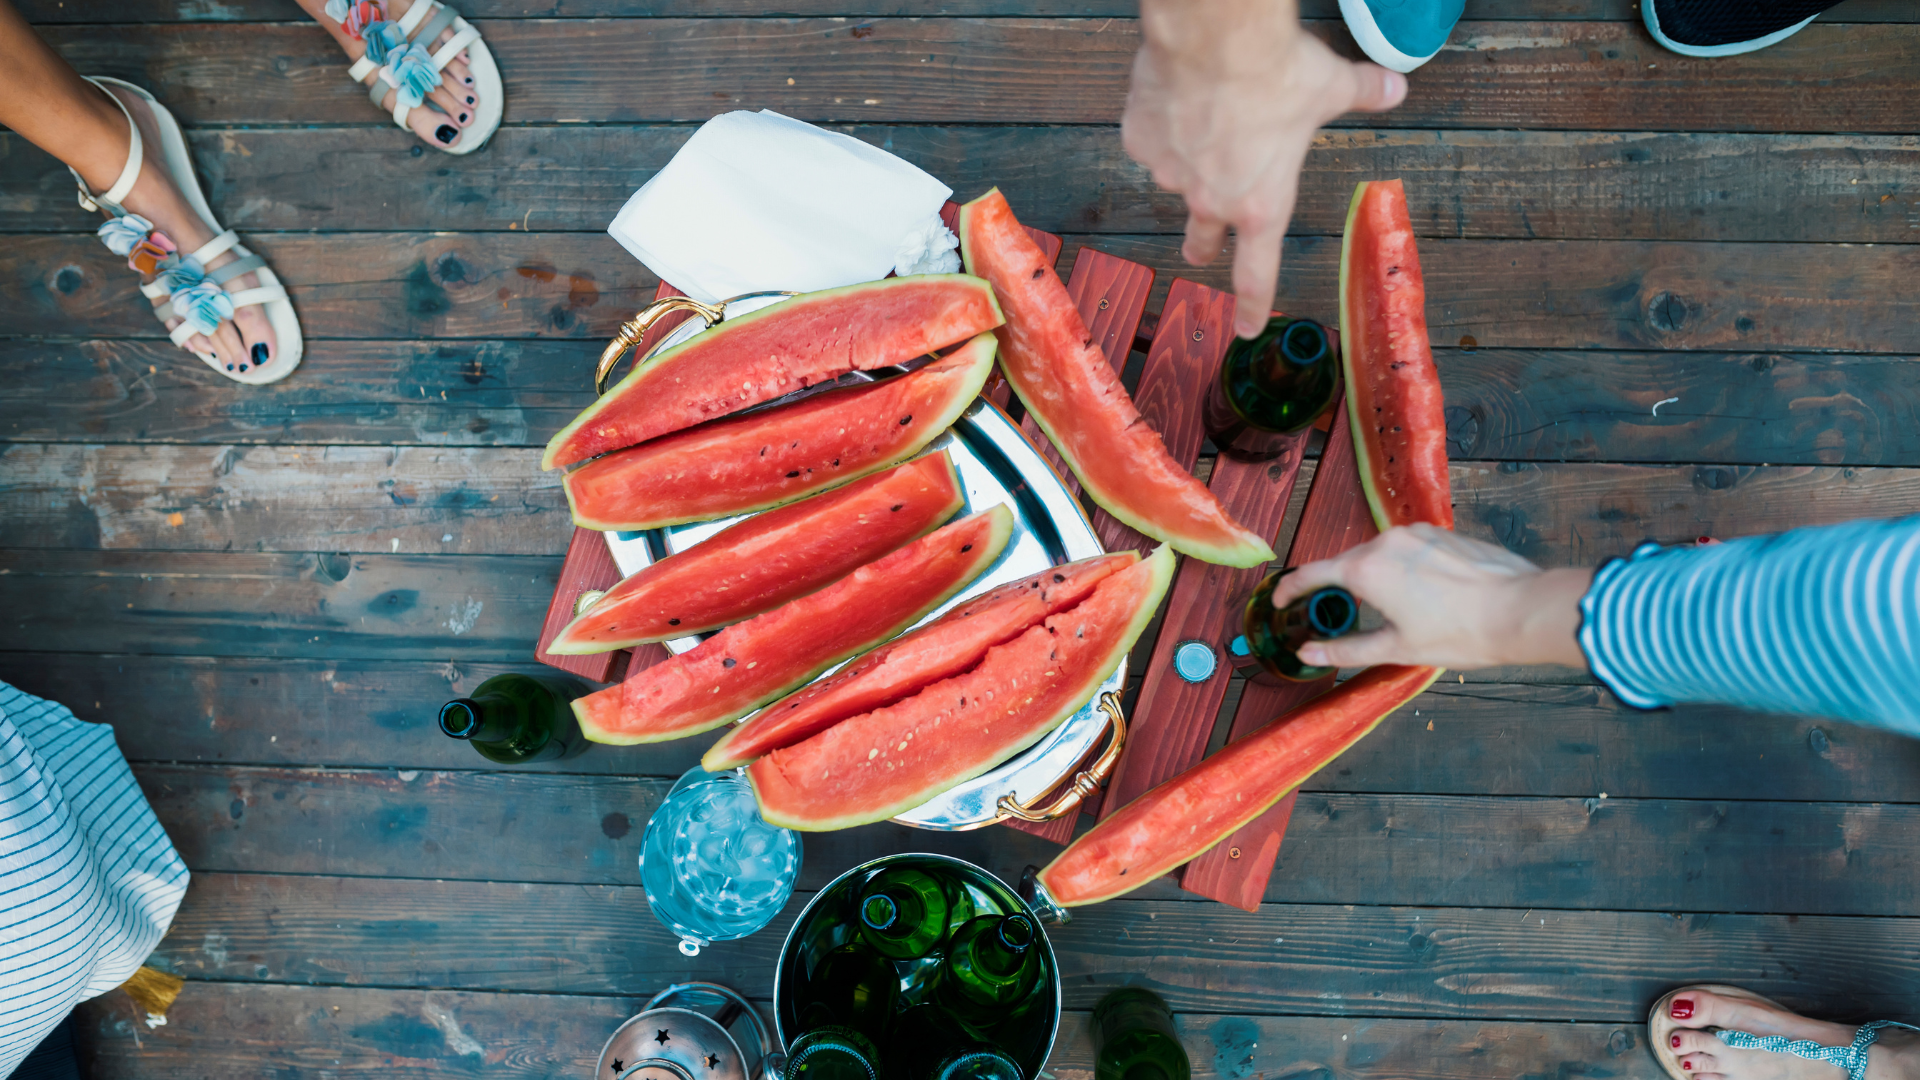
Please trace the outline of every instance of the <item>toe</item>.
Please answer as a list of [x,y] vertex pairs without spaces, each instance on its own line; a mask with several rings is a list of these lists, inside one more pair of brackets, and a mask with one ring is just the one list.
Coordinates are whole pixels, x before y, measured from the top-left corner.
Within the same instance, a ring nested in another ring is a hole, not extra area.
[[443,85],[453,84],[464,95],[477,95],[476,84],[468,64],[457,58],[450,61],[443,71]]
[[215,354],[223,365],[230,364],[235,365],[236,370],[242,373],[250,369],[252,362],[247,349],[238,332],[231,322],[223,322],[211,336]]
[[254,305],[238,310],[234,322],[241,337],[248,364],[256,369],[270,362],[276,354],[277,344],[270,321],[260,306]]
[[451,118],[430,109],[422,107],[411,112],[408,117],[409,126],[423,139],[436,146],[447,147],[457,146],[462,134],[460,127],[451,122]]
[[1670,1047],[1677,1056],[1705,1052],[1711,1052],[1722,1045],[1716,1036],[1706,1030],[1682,1029],[1674,1032],[1669,1039]]
[[1683,1071],[1695,1073],[1706,1071],[1715,1071],[1718,1067],[1718,1062],[1714,1055],[1705,1053],[1695,1053],[1682,1056],[1679,1059]]
[[464,105],[445,84],[443,76],[443,84],[433,90],[428,99],[447,117],[457,126],[463,127],[470,123],[473,114],[471,109]]

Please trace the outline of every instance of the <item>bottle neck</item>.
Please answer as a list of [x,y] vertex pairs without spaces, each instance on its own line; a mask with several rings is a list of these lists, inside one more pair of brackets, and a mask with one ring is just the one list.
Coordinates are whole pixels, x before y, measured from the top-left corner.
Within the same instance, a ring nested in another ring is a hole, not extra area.
[[1024,916],[1015,915],[1007,917],[974,938],[971,946],[975,961],[987,969],[1003,974],[1018,970],[1023,963],[1034,938],[1034,930],[1031,922]]
[[1323,328],[1309,320],[1292,320],[1253,341],[1248,373],[1257,387],[1275,397],[1284,397],[1293,392],[1302,379],[1313,374],[1332,359],[1331,345]]
[[498,742],[511,738],[520,728],[524,720],[523,711],[517,702],[503,696],[489,694],[468,698],[457,698],[444,704],[439,715],[440,729],[449,737],[474,742]]

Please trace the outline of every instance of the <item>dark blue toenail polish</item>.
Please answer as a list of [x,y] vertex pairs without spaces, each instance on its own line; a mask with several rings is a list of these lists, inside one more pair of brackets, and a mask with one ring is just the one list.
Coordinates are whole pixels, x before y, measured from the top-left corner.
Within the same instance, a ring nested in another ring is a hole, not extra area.
[[468,95],[465,100],[468,105],[472,105],[475,104],[476,99],[472,96]]
[[269,351],[266,343],[262,342],[252,346],[251,352],[255,366],[263,366],[269,360]]
[[469,117],[467,113],[463,112],[458,117],[459,122],[464,123],[468,122]]
[[244,373],[249,370],[248,366],[243,364],[238,367],[239,372]]
[[437,128],[435,135],[437,139],[443,143],[451,143],[458,133],[457,129],[450,125],[442,125]]
[[234,365],[229,364],[225,367],[229,371],[235,370]]

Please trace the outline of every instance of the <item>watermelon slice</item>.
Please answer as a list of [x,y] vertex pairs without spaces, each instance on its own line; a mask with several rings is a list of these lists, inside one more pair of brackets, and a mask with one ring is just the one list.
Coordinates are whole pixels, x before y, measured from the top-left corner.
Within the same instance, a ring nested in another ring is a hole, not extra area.
[[601,457],[569,473],[563,482],[577,525],[598,530],[641,530],[764,510],[821,492],[910,458],[953,424],[978,394],[992,368],[996,339],[986,332],[950,355],[908,375],[867,386],[823,393],[785,407],[719,421]]
[[549,652],[565,655],[601,652],[703,632],[761,614],[826,585],[934,529],[965,506],[965,498],[950,458],[943,450],[812,498],[748,518],[687,550],[670,555],[623,580],[564,629],[547,648]]
[[1003,503],[953,523],[859,569],[836,583],[720,632],[693,649],[632,675],[626,682],[576,700],[572,705],[588,740],[614,744],[653,742],[690,736],[738,718],[804,684],[825,669],[893,637],[965,587],[998,558],[1012,534],[1013,514]]
[[1054,267],[1016,220],[1003,195],[996,189],[960,208],[959,231],[966,268],[991,282],[1008,319],[1000,331],[1002,372],[1094,501],[1134,529],[1204,561],[1239,567],[1254,567],[1275,557],[1269,543],[1232,519],[1211,492],[1167,454],[1162,438],[1142,418],[1101,349],[1094,342]]
[[1424,691],[1440,673],[1439,668],[1376,665],[1263,729],[1230,744],[1196,766],[1141,795],[1076,840],[1038,875],[1049,896],[1061,906],[1078,906],[1109,900],[1146,884],[1184,864],[1246,825],[1373,729],[1386,716]]
[[936,683],[895,704],[844,721],[796,745],[771,752],[747,769],[764,819],[771,824],[808,832],[841,829],[888,819],[994,767],[1043,737],[1084,705],[1125,656],[1156,611],[1173,575],[1176,559],[1164,544],[1147,558],[1100,581],[1086,600],[990,650],[974,669]]
[[890,279],[804,294],[727,320],[640,365],[551,439],[542,458],[542,468],[552,469],[655,438],[849,373],[900,363],[993,329],[1003,321],[996,302],[985,282],[963,275],[929,275]]
[[718,771],[746,764],[773,750],[793,745],[848,718],[901,701],[931,684],[976,667],[991,646],[1002,644],[1051,615],[1084,601],[1101,579],[1139,560],[1132,551],[1094,557],[1053,568],[966,600],[936,621],[882,646],[830,677],[811,684],[764,709],[718,741],[701,760],[707,771]]
[[1401,180],[1359,183],[1351,202],[1344,233],[1340,269],[1340,328],[1347,408],[1358,469],[1375,523],[1380,529],[1420,522],[1452,529],[1454,519],[1450,493],[1443,395],[1431,350],[1424,312],[1424,282]]

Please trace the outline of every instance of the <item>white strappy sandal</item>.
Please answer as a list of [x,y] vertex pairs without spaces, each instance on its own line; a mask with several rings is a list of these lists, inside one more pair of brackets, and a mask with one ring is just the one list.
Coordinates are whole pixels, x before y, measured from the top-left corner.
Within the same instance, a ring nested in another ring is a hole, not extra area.
[[[498,127],[502,116],[504,91],[498,68],[478,30],[439,0],[416,0],[402,17],[390,26],[398,27],[399,46],[386,39],[377,44],[363,32],[372,27],[358,25],[358,12],[354,22],[336,18],[367,45],[368,51],[348,69],[350,79],[364,84],[369,74],[379,74],[366,88],[374,108],[384,110],[383,100],[390,90],[396,94],[391,116],[398,127],[411,130],[407,119],[413,108],[426,107],[421,86],[405,87],[408,80],[388,51],[398,54],[417,46],[436,79],[450,61],[464,51],[468,53],[468,66],[480,98],[472,123],[462,130],[459,145],[435,147],[455,156],[470,153],[484,145]],[[433,49],[432,42],[451,27],[453,35],[445,44]],[[355,4],[330,4],[328,14],[334,16],[336,7],[355,7]]]
[[[1826,1046],[1807,1040],[1791,1040],[1783,1036],[1757,1036],[1747,1032],[1727,1029],[1711,1030],[1721,1043],[1733,1049],[1768,1051],[1833,1065],[1847,1072],[1849,1080],[1865,1080],[1869,1049],[1883,1031],[1892,1028],[1920,1031],[1916,1026],[1885,1020],[1859,1025],[1849,1046]],[[1702,992],[1786,1010],[1777,1002],[1739,987],[1714,984],[1694,984],[1671,991],[1656,1001],[1648,1014],[1649,1046],[1664,1071],[1674,1080],[1692,1080],[1691,1073],[1684,1069],[1670,1046],[1671,1035],[1681,1027],[1670,1018],[1671,1002],[1680,995]]]
[[[154,278],[140,287],[163,323],[175,314],[184,320],[169,333],[174,344],[184,349],[194,334],[210,334],[238,308],[261,305],[276,337],[273,354],[265,364],[229,370],[213,352],[193,352],[218,373],[237,382],[256,385],[274,382],[293,372],[304,354],[301,328],[284,286],[260,257],[241,244],[236,233],[219,225],[201,191],[184,136],[172,115],[147,90],[110,77],[86,77],[113,101],[129,122],[131,134],[127,163],[109,190],[96,196],[74,170],[81,207],[112,216],[98,233],[114,253],[128,257],[130,267]],[[161,138],[164,164],[173,181],[214,238],[192,253],[180,254],[171,240],[145,220],[120,206],[135,184],[145,161],[142,133],[129,110],[107,87],[117,87],[140,97],[150,109]],[[226,288],[233,280],[248,273],[255,274],[260,286],[234,292]],[[231,251],[237,258],[211,272],[204,269],[208,262]]]

